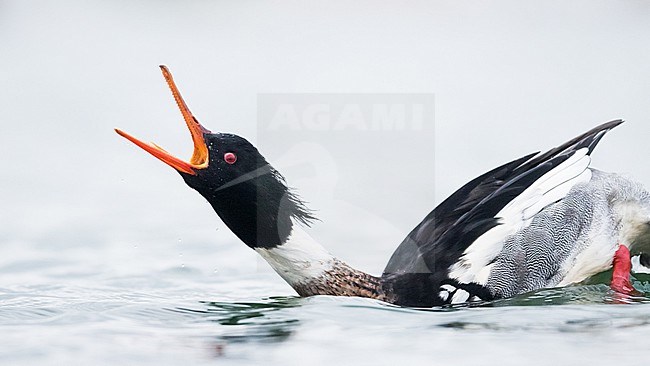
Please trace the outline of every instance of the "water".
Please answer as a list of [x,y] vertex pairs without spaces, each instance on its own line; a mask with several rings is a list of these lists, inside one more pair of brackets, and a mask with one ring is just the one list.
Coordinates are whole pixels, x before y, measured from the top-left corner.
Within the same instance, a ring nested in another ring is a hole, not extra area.
[[[0,277],[4,279],[0,294],[1,364],[8,364],[250,364],[386,364],[522,364],[576,363],[606,364],[623,361],[632,364],[642,364],[646,340],[650,332],[650,298],[616,298],[604,284],[592,284],[563,289],[550,289],[481,306],[422,310],[401,308],[367,299],[322,297],[299,298],[274,274],[252,256],[242,244],[233,242],[226,246],[171,240],[167,243],[142,242],[137,246],[95,244],[92,248],[77,246],[60,255],[60,248],[27,243],[9,245],[7,255],[0,259]],[[639,290],[650,291],[648,278],[639,276],[635,284]],[[217,258],[231,258],[234,264],[229,264]],[[222,263],[218,269],[207,264]],[[97,255],[88,257],[89,248]]]

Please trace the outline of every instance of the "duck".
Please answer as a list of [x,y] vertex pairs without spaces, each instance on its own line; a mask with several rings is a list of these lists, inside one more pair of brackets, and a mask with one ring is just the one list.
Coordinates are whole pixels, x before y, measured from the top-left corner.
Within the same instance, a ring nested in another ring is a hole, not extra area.
[[226,226],[246,245],[255,251],[301,296],[329,295],[369,298],[404,307],[431,307],[490,302],[545,288],[562,287],[580,283],[600,273],[611,270],[611,290],[626,295],[637,294],[630,280],[632,257],[638,256],[641,264],[650,265],[650,193],[640,184],[619,174],[602,172],[591,167],[591,154],[604,135],[624,122],[620,119],[606,122],[546,152],[534,152],[494,168],[466,183],[433,209],[406,237],[397,247],[381,275],[373,275],[354,268],[328,251],[307,232],[317,219],[314,213],[288,184],[282,174],[269,163],[255,146],[241,136],[228,133],[213,133],[202,125],[188,108],[168,68],[161,64],[160,69],[191,135],[194,147],[189,161],[175,157],[156,144],[144,142],[117,128],[117,133],[177,171],[188,186],[203,196]]

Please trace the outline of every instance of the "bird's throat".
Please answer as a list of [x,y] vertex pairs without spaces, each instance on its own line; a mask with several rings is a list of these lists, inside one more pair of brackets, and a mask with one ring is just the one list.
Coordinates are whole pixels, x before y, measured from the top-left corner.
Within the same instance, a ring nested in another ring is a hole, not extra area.
[[293,286],[294,284],[303,283],[322,276],[326,272],[331,269],[336,259],[302,229],[297,225],[293,225],[290,233],[285,242],[278,246],[271,248],[254,248],[284,280]]
[[325,295],[367,297],[386,301],[390,300],[384,295],[381,279],[351,267],[333,256],[297,225],[294,225],[291,233],[285,243],[277,247],[268,249],[262,248],[255,249],[284,280],[302,296]]

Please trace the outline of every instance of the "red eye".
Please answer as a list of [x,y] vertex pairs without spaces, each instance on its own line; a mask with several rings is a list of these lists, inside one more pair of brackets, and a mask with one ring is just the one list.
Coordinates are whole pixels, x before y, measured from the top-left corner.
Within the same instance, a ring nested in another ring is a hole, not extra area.
[[237,161],[237,157],[234,153],[230,152],[228,152],[224,154],[224,161],[227,163],[232,165],[233,164]]

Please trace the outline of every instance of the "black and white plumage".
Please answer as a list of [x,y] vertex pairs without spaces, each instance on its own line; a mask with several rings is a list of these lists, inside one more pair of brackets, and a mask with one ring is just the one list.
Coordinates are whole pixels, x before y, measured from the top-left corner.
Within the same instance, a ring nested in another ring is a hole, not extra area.
[[623,122],[616,120],[601,125],[543,154],[529,155],[499,167],[471,181],[438,206],[411,232],[394,253],[382,276],[387,279],[416,277],[429,282],[433,290],[425,299],[442,304],[507,297],[545,287],[563,286],[582,281],[612,267],[612,258],[619,244],[633,246],[633,253],[640,254],[649,250],[648,242],[641,240],[650,220],[650,197],[643,187],[618,175],[605,173],[590,168],[590,154],[605,133]]
[[[327,295],[370,297],[405,306],[426,307],[502,298],[541,288],[577,283],[612,267],[612,260],[619,244],[628,246],[634,255],[650,251],[650,197],[642,186],[616,175],[590,169],[590,155],[604,134],[623,122],[618,120],[603,124],[545,153],[530,154],[494,169],[469,182],[436,207],[403,241],[392,256],[381,276],[374,276],[354,269],[329,253],[303,229],[314,217],[288,187],[279,172],[272,168],[252,144],[237,135],[213,133],[202,127],[190,112],[177,89],[168,70],[161,67],[193,138],[195,150],[190,162],[185,162],[170,155],[156,145],[145,143],[121,131],[117,132],[177,170],[188,185],[205,197],[225,223],[243,242],[256,251],[302,296]],[[649,262],[644,255],[640,262]]]

